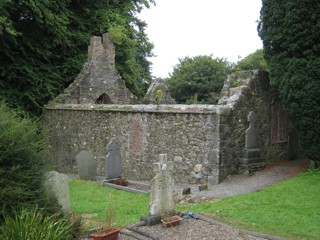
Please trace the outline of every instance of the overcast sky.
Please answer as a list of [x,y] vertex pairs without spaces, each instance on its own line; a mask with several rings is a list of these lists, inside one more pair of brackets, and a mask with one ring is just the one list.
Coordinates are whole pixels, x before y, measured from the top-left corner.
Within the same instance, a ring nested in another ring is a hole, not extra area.
[[146,21],[148,25],[146,32],[150,41],[155,44],[154,52],[156,57],[149,59],[153,63],[152,72],[155,77],[166,77],[173,71],[173,67],[179,63],[179,58],[183,58],[187,56],[208,55],[212,54],[215,57],[223,57],[232,62],[238,62],[238,56],[244,57],[262,47],[262,42],[259,37],[257,31],[257,20],[259,20],[261,6],[262,6],[261,0],[161,0],[156,0],[156,5],[142,11],[140,18]]

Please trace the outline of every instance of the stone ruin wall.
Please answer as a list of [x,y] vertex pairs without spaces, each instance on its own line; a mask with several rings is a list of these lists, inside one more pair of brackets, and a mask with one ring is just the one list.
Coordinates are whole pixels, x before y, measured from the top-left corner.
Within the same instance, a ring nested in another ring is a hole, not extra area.
[[[102,38],[92,36],[88,50],[88,59],[79,75],[75,80],[65,91],[46,107],[44,115],[44,123],[49,129],[49,146],[51,150],[49,161],[55,165],[57,171],[77,173],[76,155],[83,150],[91,151],[97,163],[97,173],[103,177],[108,143],[115,137],[121,144],[122,166],[122,177],[132,180],[150,180],[153,174],[152,169],[153,163],[158,161],[158,155],[164,153],[168,155],[168,160],[174,162],[174,170],[175,182],[195,182],[195,166],[199,164],[203,165],[201,182],[206,182],[209,175],[217,183],[225,179],[228,175],[237,173],[239,166],[238,162],[245,145],[245,131],[248,127],[247,117],[250,111],[256,111],[256,128],[259,132],[259,145],[262,159],[269,162],[282,159],[295,158],[298,154],[298,145],[292,125],[283,112],[282,105],[276,93],[270,89],[268,74],[262,71],[256,71],[238,72],[229,76],[225,83],[218,105],[120,105],[135,103],[136,99],[130,92],[114,67],[115,48],[105,33]],[[154,86],[152,98],[158,88]]]
[[56,165],[57,170],[64,172],[77,172],[76,165],[76,156],[82,149],[92,152],[98,164],[98,175],[104,175],[104,166],[107,153],[107,146],[113,137],[121,142],[122,169],[123,177],[132,180],[150,180],[153,175],[152,169],[153,163],[158,161],[159,154],[166,153],[169,160],[174,162],[174,174],[176,182],[193,182],[191,173],[196,164],[203,164],[203,175],[214,175],[217,182],[220,178],[219,169],[219,161],[217,153],[220,145],[219,132],[223,132],[225,123],[215,111],[208,113],[171,111],[151,111],[147,112],[136,110],[111,110],[107,106],[105,110],[93,109],[59,108],[46,110],[44,121],[51,130],[49,144],[52,153],[49,160]]
[[[152,169],[153,163],[158,161],[158,154],[166,153],[169,160],[174,162],[174,174],[176,182],[196,182],[192,176],[195,165],[202,164],[202,182],[206,182],[208,176],[213,176],[216,182],[219,182],[231,174],[236,174],[238,169],[238,161],[245,144],[245,131],[248,127],[247,116],[250,111],[256,111],[256,127],[259,131],[259,143],[262,159],[270,162],[288,158],[288,140],[280,143],[272,142],[272,116],[271,112],[273,104],[277,99],[274,92],[270,89],[267,73],[263,72],[250,72],[236,80],[240,86],[231,88],[227,80],[218,106],[209,105],[160,105],[160,109],[153,105],[78,105],[58,104],[47,108],[44,115],[44,121],[50,130],[49,145],[52,151],[49,160],[56,165],[58,171],[77,173],[75,156],[83,149],[92,152],[98,164],[97,175],[104,175],[104,166],[107,153],[107,146],[113,137],[121,142],[122,168],[123,177],[132,180],[150,180],[153,174]],[[286,128],[291,128],[288,123]],[[246,81],[245,85],[240,81]]]

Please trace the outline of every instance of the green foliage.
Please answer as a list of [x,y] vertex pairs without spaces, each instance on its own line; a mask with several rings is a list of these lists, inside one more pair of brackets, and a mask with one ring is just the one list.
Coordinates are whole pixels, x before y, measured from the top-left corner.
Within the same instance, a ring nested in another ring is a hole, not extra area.
[[319,173],[305,173],[286,181],[275,184],[262,190],[257,191],[253,193],[219,199],[214,202],[208,202],[196,204],[178,205],[177,211],[188,211],[205,214],[207,216],[215,216],[220,221],[224,221],[227,223],[241,228],[284,237],[288,237],[288,239],[318,239],[320,235],[319,222],[320,210],[319,206],[320,190],[319,185],[320,177]]
[[268,67],[263,55],[263,49],[259,49],[254,52],[250,54],[240,61],[237,64],[236,68],[240,70],[253,70],[258,69],[267,70]]
[[23,209],[20,211],[16,211],[13,216],[5,217],[5,221],[3,225],[0,229],[0,239],[4,240],[21,239],[31,239],[52,240],[56,240],[71,239],[71,236],[74,230],[75,225],[66,218],[62,218],[57,214],[46,216],[42,211],[38,209],[34,209],[30,210]]
[[214,104],[217,102],[219,94],[223,86],[224,81],[231,70],[231,66],[225,59],[219,58],[213,58],[213,56],[197,56],[192,58],[188,57],[179,60],[180,63],[175,66],[173,72],[167,80],[169,91],[173,98],[179,103],[191,102],[196,93],[198,103],[205,103]]
[[49,199],[45,197],[42,181],[46,166],[45,157],[46,153],[45,146],[45,132],[41,130],[37,122],[26,119],[19,118],[14,114],[2,103],[0,103],[0,190],[0,200],[1,204],[0,211],[0,222],[4,214],[9,214],[15,209],[25,207],[32,207],[37,205],[43,207],[47,206],[48,211],[56,206],[47,203]]
[[130,0],[118,1],[65,0],[53,1],[17,0],[6,1],[0,2],[0,99],[4,100],[11,106],[37,115],[41,114],[43,105],[56,96],[76,78],[86,58],[88,41],[92,35],[100,36],[105,32],[109,31],[111,36],[117,47],[116,66],[130,89],[139,97],[143,97],[147,86],[143,83],[151,81],[150,64],[147,59],[151,54],[153,46],[149,41],[144,31],[146,24],[137,18],[136,13],[140,12],[143,7],[149,7],[149,3],[155,3],[151,0],[142,0],[134,1]]
[[259,25],[259,33],[263,41],[265,57],[269,67],[270,73],[270,78],[272,85],[278,89],[281,95],[286,111],[300,133],[301,143],[305,153],[310,159],[314,160],[316,166],[320,167],[320,97],[319,99],[320,85],[319,79],[320,73],[320,25],[319,21],[320,9],[320,2],[313,0],[299,0],[281,1],[271,0],[269,1],[263,1],[263,6],[261,12],[261,21]]

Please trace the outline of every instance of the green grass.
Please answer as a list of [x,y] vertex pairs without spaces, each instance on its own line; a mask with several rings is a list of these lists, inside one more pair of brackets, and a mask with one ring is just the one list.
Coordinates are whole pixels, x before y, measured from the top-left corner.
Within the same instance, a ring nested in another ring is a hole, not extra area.
[[149,210],[149,196],[146,194],[138,194],[126,192],[105,187],[93,182],[76,179],[77,180],[70,180],[69,185],[71,209],[72,212],[78,214],[98,214],[92,218],[92,220],[101,222],[106,220],[106,212],[108,208],[115,208],[116,212],[113,226],[117,227],[121,227],[140,221],[140,217],[148,214]]
[[280,183],[275,184],[267,188],[248,194],[224,198],[214,204],[210,203],[204,203],[189,205],[179,205],[176,210],[182,211],[186,210],[207,215],[234,226],[246,229],[290,238],[291,239],[320,239],[320,230],[319,226],[320,220],[320,174],[305,173],[294,178]]
[[[220,199],[218,202],[207,202],[195,204],[188,204],[175,206],[177,211],[184,211],[186,210],[205,215],[234,226],[245,229],[288,238],[293,239],[320,239],[320,173],[305,173],[291,179],[271,186],[253,193]],[[116,226],[121,227],[139,221],[140,217],[148,214],[149,202],[149,196],[145,194],[135,194],[107,188],[95,183],[78,180],[70,180],[71,210],[76,213],[98,213],[96,220],[101,221],[105,219],[106,210],[110,203],[115,202],[118,209],[115,222]]]

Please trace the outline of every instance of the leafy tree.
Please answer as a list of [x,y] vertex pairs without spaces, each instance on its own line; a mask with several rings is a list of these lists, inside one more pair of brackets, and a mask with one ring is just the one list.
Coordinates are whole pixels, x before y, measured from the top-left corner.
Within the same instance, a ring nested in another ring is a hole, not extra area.
[[48,1],[24,0],[6,0],[0,2],[0,99],[4,99],[11,106],[37,115],[41,114],[42,106],[58,94],[71,83],[79,72],[86,58],[89,39],[93,35],[101,36],[101,34],[108,31],[117,48],[116,63],[117,68],[129,87],[138,97],[142,97],[147,89],[144,82],[151,80],[150,67],[147,57],[151,56],[153,46],[149,41],[144,31],[146,24],[137,18],[136,14],[144,7],[149,7],[149,3],[154,3],[153,0],[125,0],[121,1],[111,0],[94,1],[90,0],[70,0]]
[[267,64],[264,58],[263,53],[263,49],[259,49],[254,52],[250,54],[243,59],[237,63],[237,68],[240,70],[252,70],[259,69],[266,70],[267,68]]
[[191,102],[196,97],[198,102],[214,104],[217,102],[219,94],[223,86],[224,81],[231,70],[230,64],[224,58],[213,58],[213,56],[197,56],[195,57],[186,57],[182,59],[179,59],[179,64],[176,65],[172,73],[168,79],[166,79],[170,93],[175,100],[179,103]]
[[320,13],[320,2],[316,0],[292,0],[288,1],[272,0],[263,0],[263,6],[261,10],[261,21],[259,25],[259,33],[263,41],[264,49],[264,54],[269,67],[271,83],[278,89],[282,97],[286,112],[293,121],[296,127],[300,132],[301,142],[306,155],[315,162],[316,166],[320,167],[320,99],[319,95],[320,91],[320,23],[319,19]]

